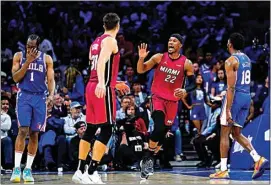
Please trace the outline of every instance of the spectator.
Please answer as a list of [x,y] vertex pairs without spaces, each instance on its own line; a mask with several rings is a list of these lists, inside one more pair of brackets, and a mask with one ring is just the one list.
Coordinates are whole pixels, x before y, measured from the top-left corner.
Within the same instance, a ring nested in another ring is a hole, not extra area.
[[133,94],[135,98],[135,104],[138,106],[140,106],[144,101],[147,96],[147,94],[142,92],[142,88],[140,83],[138,82],[140,81],[136,81],[134,82],[132,88],[133,86]]
[[[70,150],[72,158],[71,159],[72,169],[75,170],[76,170],[78,162],[79,148],[80,139],[83,137],[84,133],[86,130],[86,123],[83,121],[78,121],[74,126],[76,130],[77,135],[71,139]],[[88,156],[87,161],[90,161],[90,156]]]
[[255,105],[254,103],[255,109],[255,117],[259,115],[260,113],[260,109],[262,106],[264,101],[269,94],[269,82],[268,75],[265,80],[265,82],[264,86],[258,89],[257,90],[256,95],[254,101]]
[[54,97],[54,103],[51,114],[54,116],[56,116],[58,118],[62,117],[66,117],[67,115],[67,106],[64,105],[64,99],[58,94],[57,93]]
[[11,128],[11,119],[7,112],[9,104],[8,101],[2,100],[5,98],[1,97],[1,147],[2,145],[1,149],[3,156],[4,154],[4,162],[1,164],[5,164],[5,168],[8,169],[12,169],[13,165],[12,161],[14,160],[12,158],[13,154],[13,144],[11,139],[8,135],[8,132]]
[[56,86],[55,89],[56,93],[60,93],[63,88],[64,86],[65,88],[65,85],[63,81],[61,70],[57,68],[56,70],[55,68],[55,74],[54,72],[55,76],[55,82]]
[[133,53],[134,47],[132,42],[128,41],[125,40],[125,35],[124,37],[123,33],[119,33],[117,37],[118,45],[121,56],[121,60],[125,61],[123,60],[126,58],[130,58],[131,60]]
[[130,105],[131,101],[131,100],[128,96],[124,96],[121,100],[121,107],[118,111],[117,109],[116,116],[116,120],[120,120],[125,118],[125,112],[126,108]]
[[58,115],[52,115],[53,105],[48,103],[47,108],[47,123],[46,132],[41,135],[39,143],[39,151],[42,156],[43,153],[43,156],[45,164],[46,169],[50,171],[55,171],[57,166],[59,172],[63,172],[62,171],[67,169],[65,165],[66,161],[66,138],[63,131],[64,121],[63,119],[60,119]]
[[213,97],[217,96],[221,98],[223,95],[222,91],[226,91],[227,87],[227,84],[226,79],[227,79],[225,75],[225,71],[221,69],[217,71],[217,76],[216,80],[212,85],[211,93],[212,97]]
[[122,79],[122,81],[126,81],[130,88],[131,86],[133,83],[133,82],[137,80],[137,76],[135,76],[134,71],[134,69],[130,66],[129,65],[126,69],[125,74]]
[[198,74],[199,74],[199,63],[195,62],[196,63],[193,63],[194,72],[195,76]]
[[78,121],[86,121],[86,119],[85,115],[83,115],[81,111],[82,105],[81,107],[80,103],[75,101],[71,103],[70,108],[71,113],[66,117],[63,118],[65,122],[64,127],[64,131],[66,135],[67,138],[70,138],[67,140],[69,140],[75,136],[76,136],[76,130],[74,126]]

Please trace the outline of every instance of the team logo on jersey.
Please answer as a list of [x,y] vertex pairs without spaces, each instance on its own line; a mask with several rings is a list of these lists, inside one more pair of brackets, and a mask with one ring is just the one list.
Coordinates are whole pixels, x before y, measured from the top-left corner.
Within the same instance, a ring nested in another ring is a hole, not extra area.
[[182,65],[175,65],[178,67],[182,67]]
[[92,46],[92,50],[98,50],[98,46],[100,45],[97,44],[93,44]]
[[[242,153],[245,149],[237,142],[235,142],[234,149],[232,153],[241,152]],[[253,136],[252,138],[249,134],[248,139],[251,143],[253,138]]]

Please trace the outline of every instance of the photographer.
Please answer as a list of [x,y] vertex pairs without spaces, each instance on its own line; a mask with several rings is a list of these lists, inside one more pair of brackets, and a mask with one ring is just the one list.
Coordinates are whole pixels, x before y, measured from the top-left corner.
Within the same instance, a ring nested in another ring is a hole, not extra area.
[[134,105],[130,105],[126,108],[125,112],[126,116],[124,119],[120,120],[116,123],[119,128],[119,137],[120,145],[116,153],[116,168],[123,170],[131,169],[135,169],[135,170],[139,168],[139,162],[142,158],[143,152],[148,147],[147,142],[146,135],[143,134],[146,133],[142,130],[146,130],[146,126],[143,124],[139,124],[142,126],[138,127],[138,122],[144,122],[143,119],[136,116],[135,110],[135,106]]

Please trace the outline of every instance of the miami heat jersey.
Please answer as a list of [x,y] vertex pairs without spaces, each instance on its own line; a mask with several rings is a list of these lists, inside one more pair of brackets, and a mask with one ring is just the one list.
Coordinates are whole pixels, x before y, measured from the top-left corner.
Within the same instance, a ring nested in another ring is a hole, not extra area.
[[[101,49],[101,44],[103,39],[110,36],[111,35],[104,34],[99,37],[97,37],[90,47],[91,59],[90,58],[91,66],[91,72],[89,81],[92,82],[97,82],[98,84],[97,68],[98,60],[100,55]],[[105,78],[104,76],[106,86],[115,87],[118,73],[119,64],[120,56],[119,52],[115,54],[112,54],[109,60],[109,61],[106,62],[105,71]]]
[[184,77],[185,77],[184,72],[184,67],[186,59],[185,55],[181,55],[178,59],[172,59],[170,58],[168,52],[164,53],[161,60],[156,69],[154,73],[154,77],[152,87],[151,89],[152,93],[158,97],[168,100],[174,101],[178,101],[179,99],[174,96],[174,91],[175,89],[183,87]]
[[[33,93],[46,93],[47,91],[47,77],[45,55],[46,54],[42,53],[40,55],[35,61],[31,62],[24,77],[23,78],[19,83],[18,81],[18,87],[22,90],[27,91]],[[20,62],[20,68],[26,61],[26,57],[24,53],[21,55],[23,55]]]

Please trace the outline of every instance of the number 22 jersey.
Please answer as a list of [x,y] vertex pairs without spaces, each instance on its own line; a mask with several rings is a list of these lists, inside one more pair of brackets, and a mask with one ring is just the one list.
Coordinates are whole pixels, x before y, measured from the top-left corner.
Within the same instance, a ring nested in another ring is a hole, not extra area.
[[155,70],[154,75],[152,86],[151,90],[152,94],[164,99],[172,101],[178,101],[179,99],[174,96],[174,90],[178,88],[182,88],[183,86],[184,79],[185,75],[184,67],[186,59],[185,55],[180,55],[180,57],[176,59],[172,59],[170,58],[168,52],[164,53],[160,62]]

